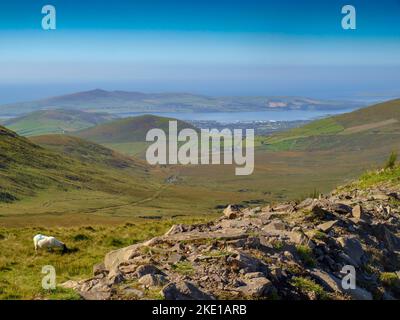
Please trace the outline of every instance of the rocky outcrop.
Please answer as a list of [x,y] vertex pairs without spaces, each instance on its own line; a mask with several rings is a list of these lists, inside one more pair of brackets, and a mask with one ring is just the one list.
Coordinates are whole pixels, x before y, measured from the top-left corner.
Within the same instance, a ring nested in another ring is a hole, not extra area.
[[[243,298],[264,299],[373,299],[400,298],[400,288],[385,281],[383,275],[388,274],[398,278],[400,267],[399,255],[400,251],[400,187],[382,187],[363,190],[337,191],[317,199],[307,199],[298,204],[294,202],[253,209],[232,205],[226,208],[221,218],[213,222],[195,225],[175,225],[165,234],[145,242],[110,252],[105,256],[104,263],[95,266],[93,278],[76,282],[70,281],[64,285],[77,290],[84,299],[151,299],[155,298],[174,299],[238,299]],[[343,287],[342,280],[349,275],[343,271],[345,266],[354,266],[356,273],[356,288]]]

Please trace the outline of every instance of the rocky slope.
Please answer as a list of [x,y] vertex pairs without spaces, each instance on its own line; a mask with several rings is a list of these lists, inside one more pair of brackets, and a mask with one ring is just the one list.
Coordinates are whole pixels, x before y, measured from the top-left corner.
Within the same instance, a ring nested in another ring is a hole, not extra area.
[[[232,205],[225,209],[223,217],[211,223],[198,225],[175,225],[165,235],[108,253],[102,263],[95,266],[93,278],[77,282],[69,281],[62,285],[78,291],[84,299],[269,299],[400,299],[400,259],[400,185],[398,177],[395,183],[376,184],[365,188],[350,187],[339,189],[328,195],[314,199],[310,198],[298,203],[293,202],[260,208],[242,208]],[[342,271],[345,265],[355,266],[356,274],[356,289],[343,289],[341,280],[345,275]]]

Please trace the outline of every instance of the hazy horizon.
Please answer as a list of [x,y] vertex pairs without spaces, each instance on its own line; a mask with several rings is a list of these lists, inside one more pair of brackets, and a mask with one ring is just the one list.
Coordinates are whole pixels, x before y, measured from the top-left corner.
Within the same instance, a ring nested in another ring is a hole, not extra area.
[[400,23],[398,16],[400,0],[384,0],[379,2],[351,1],[357,11],[357,30],[344,30],[341,26],[343,2],[335,0],[327,2],[310,0],[300,3],[284,0],[278,2],[253,0],[245,2],[220,0],[216,2],[158,1],[147,2],[116,0],[110,6],[105,0],[87,4],[76,1],[51,1],[57,11],[57,30],[41,30],[41,8],[43,4],[25,0],[18,0],[0,4],[0,104],[24,101],[97,88],[108,90],[120,90],[150,92],[182,92],[218,96],[228,95],[300,96],[330,99],[368,99],[372,96],[386,99],[399,96],[400,68]]

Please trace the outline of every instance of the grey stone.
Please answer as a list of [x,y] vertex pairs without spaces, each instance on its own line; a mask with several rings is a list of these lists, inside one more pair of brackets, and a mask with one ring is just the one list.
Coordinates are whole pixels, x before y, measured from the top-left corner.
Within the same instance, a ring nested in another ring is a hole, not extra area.
[[394,234],[383,224],[379,224],[373,227],[375,236],[381,241],[384,243],[386,249],[393,252],[395,251],[399,251],[400,249],[400,238]]
[[349,206],[345,204],[341,203],[333,203],[335,204],[331,204],[330,209],[336,212],[336,213],[343,214],[351,213],[352,212],[352,208]]
[[85,300],[109,300],[111,296],[111,292],[93,291],[89,291],[85,292],[79,292],[79,295]]
[[341,237],[337,239],[339,243],[343,248],[346,254],[359,265],[363,263],[361,259],[364,255],[364,251],[358,239],[354,236],[344,236],[346,237]]
[[245,295],[248,296],[256,298],[268,295],[273,289],[273,285],[271,281],[264,277],[256,277],[258,278],[253,278],[246,280],[244,280],[245,284],[246,285],[236,288]]
[[158,274],[147,274],[143,276],[137,281],[141,284],[147,287],[153,287],[162,286],[166,284],[168,282],[165,276]]
[[261,266],[261,261],[241,251],[232,251],[232,255],[228,257],[227,261],[234,269],[238,270],[243,269],[245,273],[253,272],[257,272]]
[[267,232],[270,231],[284,230],[286,229],[286,225],[280,220],[273,220],[267,225],[262,229]]
[[134,296],[140,299],[144,297],[144,293],[141,291],[137,289],[129,287],[125,287],[123,290],[123,293],[126,295],[130,296]]
[[328,291],[333,292],[339,292],[343,294],[349,295],[353,300],[372,300],[373,298],[371,293],[364,289],[356,286],[356,289],[344,289],[342,286],[342,280],[322,270],[314,269],[310,272],[314,279]]
[[223,213],[226,218],[230,219],[234,219],[238,217],[240,212],[240,210],[238,206],[236,205],[229,205],[228,207],[224,209]]
[[178,281],[178,282],[167,284],[161,291],[161,295],[167,300],[216,300],[213,296],[199,289],[196,285],[191,282],[185,281]]
[[93,266],[93,275],[96,276],[100,274],[104,274],[108,272],[108,271],[105,267],[104,263],[99,263]]
[[172,253],[168,258],[168,262],[174,264],[182,260],[183,258],[183,256],[177,253]]
[[151,264],[146,264],[138,267],[135,272],[135,276],[136,276],[139,278],[143,277],[144,275],[151,274],[151,275],[160,274],[165,276],[165,273],[155,266]]
[[108,277],[108,283],[111,284],[117,284],[122,282],[125,280],[125,276],[124,275],[119,269],[115,268],[109,272]]
[[324,232],[327,232],[334,226],[338,223],[338,220],[332,220],[334,221],[329,221],[321,224],[317,226],[317,230],[318,229]]
[[368,218],[368,217],[365,213],[363,209],[360,205],[356,205],[352,210],[352,216],[357,219],[363,220],[367,220]]

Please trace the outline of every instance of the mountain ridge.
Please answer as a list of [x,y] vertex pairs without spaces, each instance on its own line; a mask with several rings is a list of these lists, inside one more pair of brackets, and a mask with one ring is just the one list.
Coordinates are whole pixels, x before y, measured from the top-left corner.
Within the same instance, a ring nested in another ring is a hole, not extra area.
[[39,100],[8,104],[0,106],[0,114],[21,114],[44,109],[54,108],[90,110],[95,111],[106,111],[114,113],[141,112],[141,113],[152,112],[217,112],[222,111],[229,112],[274,110],[278,109],[283,110],[330,110],[349,109],[359,107],[361,104],[348,101],[340,101],[316,99],[304,97],[262,96],[227,96],[213,97],[204,95],[187,93],[148,93],[125,91],[120,90],[110,91],[99,89],[92,90],[52,97]]

